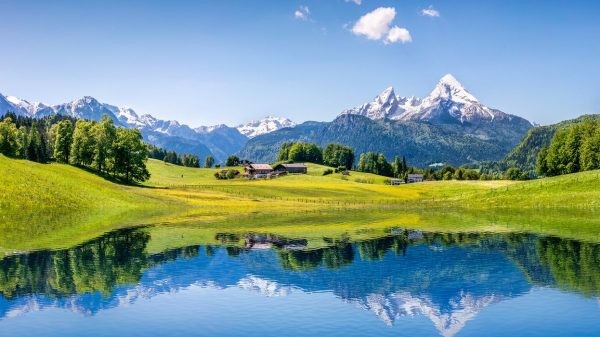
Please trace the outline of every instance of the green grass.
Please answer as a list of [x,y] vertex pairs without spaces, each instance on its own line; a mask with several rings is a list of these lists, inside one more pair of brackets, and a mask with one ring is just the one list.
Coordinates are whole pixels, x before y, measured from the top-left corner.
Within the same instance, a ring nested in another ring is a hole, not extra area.
[[269,180],[250,181],[246,179],[216,180],[213,175],[218,169],[185,168],[150,159],[148,166],[152,176],[142,187],[119,185],[86,171],[68,165],[52,164],[44,165],[0,156],[0,252],[10,253],[16,250],[69,247],[116,228],[154,224],[163,224],[155,229],[157,247],[179,246],[185,240],[206,242],[218,231],[244,231],[267,232],[294,237],[312,237],[311,244],[318,246],[324,237],[380,235],[394,226],[450,231],[531,231],[596,241],[600,241],[600,224],[593,220],[600,211],[600,170],[525,182],[497,181],[445,181],[393,186],[383,184],[387,178],[353,171],[345,181],[340,174],[321,175],[327,167],[310,164],[308,175],[291,175]]

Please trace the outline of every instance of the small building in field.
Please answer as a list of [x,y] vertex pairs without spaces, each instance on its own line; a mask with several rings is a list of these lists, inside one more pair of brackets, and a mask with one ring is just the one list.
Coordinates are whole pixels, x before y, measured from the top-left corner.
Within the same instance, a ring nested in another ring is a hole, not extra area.
[[407,183],[414,183],[423,182],[423,174],[409,174],[407,179]]
[[303,164],[293,163],[287,163],[285,164],[279,164],[274,167],[275,172],[285,172],[289,174],[306,174],[307,172],[307,166]]
[[246,173],[250,175],[261,174],[265,174],[263,175],[269,174],[273,172],[273,168],[268,164],[250,164],[245,167],[245,169]]
[[404,181],[400,179],[391,179],[390,184],[391,185],[399,185],[404,183]]

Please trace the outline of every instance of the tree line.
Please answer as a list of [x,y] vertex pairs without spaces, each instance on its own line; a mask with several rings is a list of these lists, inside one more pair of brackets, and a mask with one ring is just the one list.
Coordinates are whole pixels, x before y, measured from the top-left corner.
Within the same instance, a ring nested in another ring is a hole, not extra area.
[[146,162],[148,157],[146,144],[142,142],[142,136],[139,130],[116,127],[113,120],[106,115],[98,122],[64,117],[47,117],[39,120],[29,117],[25,117],[9,114],[0,121],[0,153],[12,157],[28,159],[36,162],[45,163],[53,159],[60,163],[69,164],[90,169],[104,175],[128,182],[147,180],[150,175],[146,167]]
[[371,173],[392,178],[407,180],[409,174],[418,173],[423,174],[425,180],[489,180],[504,179],[519,180],[528,179],[528,174],[517,169],[508,169],[505,174],[500,172],[492,174],[482,173],[476,169],[464,167],[455,167],[448,165],[441,168],[429,167],[425,169],[420,169],[408,165],[405,157],[396,156],[392,162],[388,162],[384,154],[376,152],[367,152],[360,155],[356,166],[354,166],[355,157],[354,150],[350,147],[338,144],[329,144],[323,149],[314,143],[298,142],[287,142],[281,145],[277,161],[310,162],[335,167],[338,173],[340,167],[348,170],[353,168],[360,172]]
[[[148,157],[150,158],[159,160],[176,165],[189,167],[193,167],[197,168],[202,167],[200,158],[196,155],[190,154],[179,154],[175,151],[166,150],[152,145],[148,145]],[[214,157],[209,155],[205,158],[204,162],[203,167],[210,168],[215,165],[215,161]]]
[[568,128],[558,130],[553,137],[549,146],[542,148],[538,156],[536,169],[537,173],[543,176],[553,176],[573,173],[590,170],[600,169],[600,121],[587,121],[582,123],[576,124]]
[[325,165],[338,168],[342,167],[348,170],[352,169],[355,159],[354,150],[350,147],[333,143],[329,144],[323,149],[315,143],[297,142],[284,142],[281,147],[278,156],[278,161],[283,162],[287,161],[296,162],[308,162]]

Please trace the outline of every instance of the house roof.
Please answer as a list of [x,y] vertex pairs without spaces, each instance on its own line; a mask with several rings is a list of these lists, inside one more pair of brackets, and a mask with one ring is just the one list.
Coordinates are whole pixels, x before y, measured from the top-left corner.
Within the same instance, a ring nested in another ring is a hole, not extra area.
[[423,174],[409,174],[408,177],[423,177]]
[[280,164],[276,166],[280,166],[280,165],[286,168],[307,168],[307,166],[303,164],[295,163],[283,163],[285,164]]
[[249,167],[253,168],[251,169],[262,170],[273,170],[273,168],[268,164],[250,164]]

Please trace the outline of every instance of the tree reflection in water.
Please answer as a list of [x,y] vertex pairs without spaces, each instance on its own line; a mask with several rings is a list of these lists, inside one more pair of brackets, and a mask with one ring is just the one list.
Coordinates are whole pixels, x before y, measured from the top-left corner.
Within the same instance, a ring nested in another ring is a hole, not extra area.
[[[0,293],[8,300],[31,294],[41,294],[48,297],[55,298],[84,293],[99,292],[106,298],[120,285],[133,285],[139,283],[146,270],[179,259],[210,259],[224,249],[229,259],[237,259],[241,256],[250,254],[252,259],[270,259],[277,258],[283,271],[309,272],[316,269],[334,270],[348,268],[357,262],[374,264],[385,260],[389,253],[400,259],[413,249],[425,246],[432,251],[441,251],[458,247],[485,252],[500,253],[520,269],[531,284],[556,287],[588,296],[598,296],[600,292],[600,245],[553,237],[541,237],[525,234],[428,233],[400,230],[393,230],[394,235],[352,242],[345,238],[341,239],[323,238],[327,246],[314,249],[307,249],[308,242],[303,239],[290,239],[268,234],[250,234],[244,235],[221,233],[216,235],[214,245],[184,247],[150,255],[146,250],[150,237],[144,229],[130,229],[113,232],[74,248],[56,251],[42,251],[6,257],[0,260]],[[434,260],[423,258],[421,268],[437,268]],[[460,265],[461,259],[455,259],[453,270],[465,270],[474,266]],[[273,251],[276,255],[251,255],[259,249]],[[356,277],[340,280],[349,283],[360,281]],[[385,280],[369,279],[368,283],[377,283]],[[348,289],[361,286],[347,284]]]

